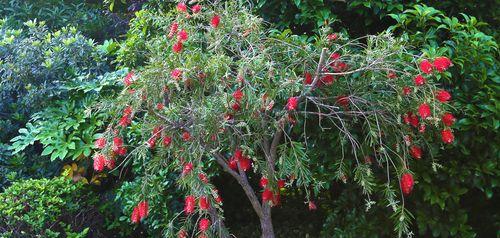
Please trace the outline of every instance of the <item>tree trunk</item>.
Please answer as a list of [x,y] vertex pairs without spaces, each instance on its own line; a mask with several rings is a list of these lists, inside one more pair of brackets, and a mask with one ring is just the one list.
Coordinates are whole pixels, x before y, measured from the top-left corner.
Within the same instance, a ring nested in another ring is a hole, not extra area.
[[263,207],[263,215],[260,219],[262,234],[262,238],[274,238],[275,236],[272,222],[271,211],[271,207],[268,205],[270,204],[264,204]]

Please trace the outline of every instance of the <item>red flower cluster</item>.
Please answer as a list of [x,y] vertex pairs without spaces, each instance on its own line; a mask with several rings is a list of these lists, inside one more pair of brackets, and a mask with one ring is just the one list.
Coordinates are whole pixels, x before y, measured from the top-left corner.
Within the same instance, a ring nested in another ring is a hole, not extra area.
[[401,178],[400,183],[400,185],[404,195],[409,195],[411,192],[413,188],[414,182],[413,175],[409,173],[404,173]]
[[114,153],[122,156],[126,154],[126,152],[127,152],[125,147],[123,147],[123,139],[119,137],[114,137],[113,140],[112,150]]
[[450,59],[444,56],[439,56],[441,57],[435,57],[434,62],[428,61],[430,60],[424,59],[420,64],[420,70],[425,73],[428,74],[432,73],[433,69],[437,70],[439,72],[443,72],[453,65]]
[[126,87],[130,86],[133,82],[134,80],[135,82],[135,75],[134,71],[131,71],[125,76],[123,81]]
[[118,123],[119,126],[126,127],[131,123],[132,115],[132,108],[129,106],[127,106],[124,110],[121,118]]
[[298,104],[299,98],[297,97],[290,97],[287,102],[286,107],[287,110],[289,111],[293,111],[297,109],[298,108]]
[[425,84],[426,83],[426,79],[421,75],[420,74],[418,75],[414,78],[414,82],[416,86],[421,86]]
[[241,169],[246,172],[248,170],[252,167],[252,160],[243,154],[242,150],[240,149],[236,149],[233,156],[230,158],[229,163],[229,167],[234,170],[238,170],[238,162]]
[[131,222],[134,223],[140,223],[138,222],[148,216],[149,210],[148,202],[146,201],[140,201],[136,207],[135,206],[131,215]]
[[196,204],[196,200],[194,196],[192,195],[190,195],[185,198],[184,212],[189,215],[190,214],[192,214],[194,212]]
[[106,139],[101,137],[102,138],[98,138],[94,143],[95,147],[99,149],[103,149],[106,145]]
[[201,197],[199,200],[199,206],[201,210],[208,210],[210,208],[210,204],[208,198],[206,197]]
[[200,231],[204,232],[209,229],[210,225],[211,227],[211,222],[210,220],[206,218],[202,218],[199,223],[199,227],[198,227]]
[[410,147],[409,151],[411,156],[417,160],[421,159],[422,157],[422,149],[418,146],[414,145]]
[[213,28],[217,28],[218,27],[220,23],[220,18],[221,20],[220,16],[216,15],[212,17],[210,24]]

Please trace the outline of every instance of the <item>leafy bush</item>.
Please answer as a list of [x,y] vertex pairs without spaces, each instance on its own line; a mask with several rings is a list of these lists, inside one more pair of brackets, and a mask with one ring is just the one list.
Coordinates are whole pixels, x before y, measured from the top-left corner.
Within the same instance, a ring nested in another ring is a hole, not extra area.
[[72,237],[85,237],[89,232],[89,228],[99,224],[99,214],[95,211],[93,207],[97,202],[97,198],[92,192],[84,190],[81,183],[74,183],[70,180],[61,177],[52,179],[42,179],[36,180],[32,179],[19,181],[14,183],[2,193],[0,193],[0,234],[3,238],[5,236],[22,237],[59,237],[63,236]]
[[24,22],[32,20],[44,21],[49,29],[59,29],[70,25],[75,27],[86,36],[90,37],[97,40],[101,40],[118,36],[123,31],[119,28],[126,29],[118,19],[105,15],[103,10],[100,10],[98,5],[94,7],[84,1],[72,0],[47,0],[43,1],[31,0],[6,0],[0,2],[0,19],[5,18],[6,24],[13,28],[21,28]]

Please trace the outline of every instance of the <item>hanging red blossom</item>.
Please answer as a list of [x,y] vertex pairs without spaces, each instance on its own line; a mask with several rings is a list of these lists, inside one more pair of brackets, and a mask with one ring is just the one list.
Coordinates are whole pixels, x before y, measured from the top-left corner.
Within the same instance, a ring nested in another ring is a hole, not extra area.
[[189,215],[190,214],[194,212],[196,204],[196,200],[194,196],[190,195],[185,198],[184,212]]
[[188,238],[188,234],[186,230],[182,229],[178,232],[177,238]]
[[336,80],[334,76],[332,75],[326,75],[321,78],[321,82],[325,85],[332,85]]
[[160,111],[164,109],[164,104],[162,103],[157,103],[156,107],[158,111],[159,109]]
[[341,106],[345,109],[348,108],[349,104],[350,100],[349,102],[349,97],[344,95],[340,95],[336,97],[336,104],[340,105]]
[[277,181],[278,188],[280,189],[285,187],[285,180],[281,179]]
[[182,134],[182,137],[183,141],[187,141],[186,142],[190,140],[191,139],[191,135],[188,131],[184,131]]
[[243,92],[239,89],[237,89],[232,95],[235,101],[240,102],[241,100],[244,96]]
[[416,126],[417,128],[419,124],[419,120],[418,116],[412,113],[410,116],[410,125],[416,128]]
[[187,7],[185,3],[181,2],[179,4],[178,2],[176,9],[177,7],[177,10],[181,12],[185,12],[187,11]]
[[406,96],[410,94],[411,92],[411,88],[407,86],[404,86],[403,89],[403,95]]
[[393,79],[397,78],[397,74],[395,72],[391,71],[389,71],[387,75],[387,76],[389,79]]
[[94,156],[93,163],[93,167],[96,172],[100,172],[104,169],[105,165],[106,157],[102,154],[97,154]]
[[228,166],[229,164],[229,167],[233,170],[237,170],[238,168],[237,161],[233,156],[229,161]]
[[400,185],[404,195],[409,195],[411,192],[413,188],[414,182],[413,175],[409,173],[404,173],[401,178]]
[[425,133],[426,129],[426,125],[424,124],[420,124],[418,128],[419,133]]
[[95,141],[94,146],[99,149],[103,149],[106,145],[106,139],[102,137],[100,138],[99,138]]
[[422,149],[418,146],[414,145],[410,147],[409,151],[411,156],[417,160],[420,160],[422,157]]
[[139,209],[136,205],[136,208],[135,206],[131,215],[131,222],[135,224],[135,223],[139,223],[140,219]]
[[123,139],[119,137],[114,137],[113,140],[112,150],[115,152],[119,152],[118,151],[123,145]]
[[238,103],[233,103],[231,107],[234,111],[239,111],[241,108],[240,104]]
[[220,22],[220,16],[216,15],[212,17],[210,25],[214,28],[217,28],[219,26]]
[[286,107],[287,110],[290,111],[296,110],[298,108],[298,104],[299,98],[297,97],[290,97],[287,102]]
[[420,105],[418,109],[419,114],[422,119],[425,119],[431,115],[431,111],[430,106],[426,103],[424,103]]
[[437,71],[442,72],[446,71],[451,65],[452,67],[452,63],[450,59],[444,56],[440,56],[442,57],[436,57],[433,64],[434,64],[434,69],[435,67]]
[[239,160],[239,164],[241,169],[246,172],[248,170],[252,167],[252,162],[249,158],[245,157],[244,157]]
[[171,38],[176,34],[177,34],[179,25],[179,24],[175,22],[170,26],[170,30],[169,33],[167,37],[170,39]]
[[444,103],[448,102],[451,98],[451,94],[448,91],[444,90],[440,90],[436,92],[436,97],[439,101]]
[[186,163],[183,168],[182,174],[183,176],[189,173],[193,170],[193,163],[189,162],[190,163]]
[[135,75],[134,71],[130,71],[124,78],[123,83],[124,81],[125,86],[129,86],[133,83],[135,76]]
[[178,34],[178,40],[179,42],[183,42],[187,40],[188,40],[188,34],[186,30],[182,29]]
[[106,169],[107,167],[110,171],[111,170],[115,168],[115,163],[116,163],[115,159],[111,158],[110,159],[106,159],[105,162]]
[[202,210],[208,210],[210,206],[209,199],[208,201],[207,197],[201,197],[199,200],[199,208]]
[[262,201],[264,202],[271,201],[273,197],[273,193],[268,189],[265,189],[262,194]]
[[152,136],[154,137],[150,137],[146,143],[146,145],[149,147],[147,148],[153,149],[154,149],[154,148],[156,144],[156,137]]
[[334,33],[327,35],[327,39],[330,41],[334,41],[338,39],[338,34]]
[[443,123],[447,126],[452,126],[456,120],[454,116],[452,115],[454,114],[448,113],[444,113],[442,117],[442,119]]
[[210,220],[206,218],[202,218],[199,223],[199,230],[203,232],[209,229],[210,225],[211,225],[211,221]]
[[425,59],[420,63],[420,70],[423,72],[427,74],[430,74],[432,72],[433,66],[431,62],[429,60]]
[[123,115],[125,116],[122,116],[118,123],[119,126],[123,127],[127,127],[131,122],[131,120],[129,116]]
[[172,47],[172,51],[175,53],[178,53],[182,51],[183,47],[183,45],[181,41],[177,41]]
[[449,129],[445,129],[441,131],[442,141],[447,144],[449,144],[453,143],[454,139],[454,136],[451,130]]
[[182,70],[177,68],[171,71],[171,77],[175,79],[179,79],[182,75]]
[[262,188],[266,188],[268,183],[268,179],[264,177],[261,178],[259,183]]
[[208,179],[207,177],[204,173],[200,173],[199,175],[198,173],[198,177],[200,180],[201,181],[206,184],[210,181]]
[[137,207],[139,208],[139,213],[140,219],[143,219],[148,216],[149,210],[149,206],[147,201],[141,201],[138,205]]
[[169,136],[165,136],[163,139],[163,146],[167,147],[171,144],[172,140],[173,139]]
[[316,203],[315,205],[314,201],[309,201],[308,203],[308,207],[310,211],[316,210],[317,208]]
[[414,82],[416,86],[421,86],[425,84],[426,83],[426,79],[421,75],[417,75],[414,79]]
[[307,85],[308,85],[312,84],[313,80],[312,76],[309,72],[305,72],[304,77],[305,77],[304,84]]
[[194,14],[198,13],[200,12],[202,8],[201,5],[197,4],[193,6],[192,7],[191,9]]

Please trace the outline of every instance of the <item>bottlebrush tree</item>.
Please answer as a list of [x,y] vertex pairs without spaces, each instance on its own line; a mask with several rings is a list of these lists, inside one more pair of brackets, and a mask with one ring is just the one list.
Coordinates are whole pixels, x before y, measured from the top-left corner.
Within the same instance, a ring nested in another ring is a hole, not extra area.
[[[436,143],[433,137],[451,144],[454,139],[450,126],[455,119],[446,109],[450,94],[436,86],[435,79],[453,64],[445,57],[429,59],[409,54],[405,49],[404,42],[387,34],[366,37],[351,41],[326,29],[319,36],[306,40],[300,37],[270,30],[241,3],[234,1],[215,2],[201,1],[188,3],[181,1],[173,11],[160,16],[163,34],[148,41],[150,49],[148,65],[129,74],[124,80],[124,90],[113,102],[102,105],[118,115],[116,119],[96,142],[95,170],[100,171],[125,165],[131,160],[140,160],[144,167],[144,182],[153,173],[167,170],[178,175],[177,186],[186,193],[184,211],[167,233],[181,237],[229,237],[223,222],[222,198],[206,173],[207,168],[215,165],[233,177],[241,186],[261,222],[262,238],[274,237],[271,213],[273,207],[279,205],[282,187],[301,189],[306,192],[305,200],[311,210],[318,208],[313,198],[325,184],[311,169],[313,160],[321,166],[337,165],[335,177],[343,181],[350,172],[344,163],[347,159],[357,161],[352,175],[366,196],[370,197],[376,188],[380,188],[388,205],[393,208],[397,231],[401,234],[409,231],[408,219],[412,216],[404,207],[404,196],[410,194],[414,185],[411,163],[422,163],[429,143]],[[339,138],[339,143],[330,145],[344,152],[329,158],[311,158],[309,152],[321,144],[320,137],[329,133]],[[154,192],[144,190],[140,201],[131,213],[131,222],[137,223],[148,216],[148,195]],[[128,130],[142,133],[143,141],[131,151],[127,143]],[[383,169],[381,174],[374,173],[370,164],[376,164]],[[249,182],[250,177],[261,182],[257,185]]]

